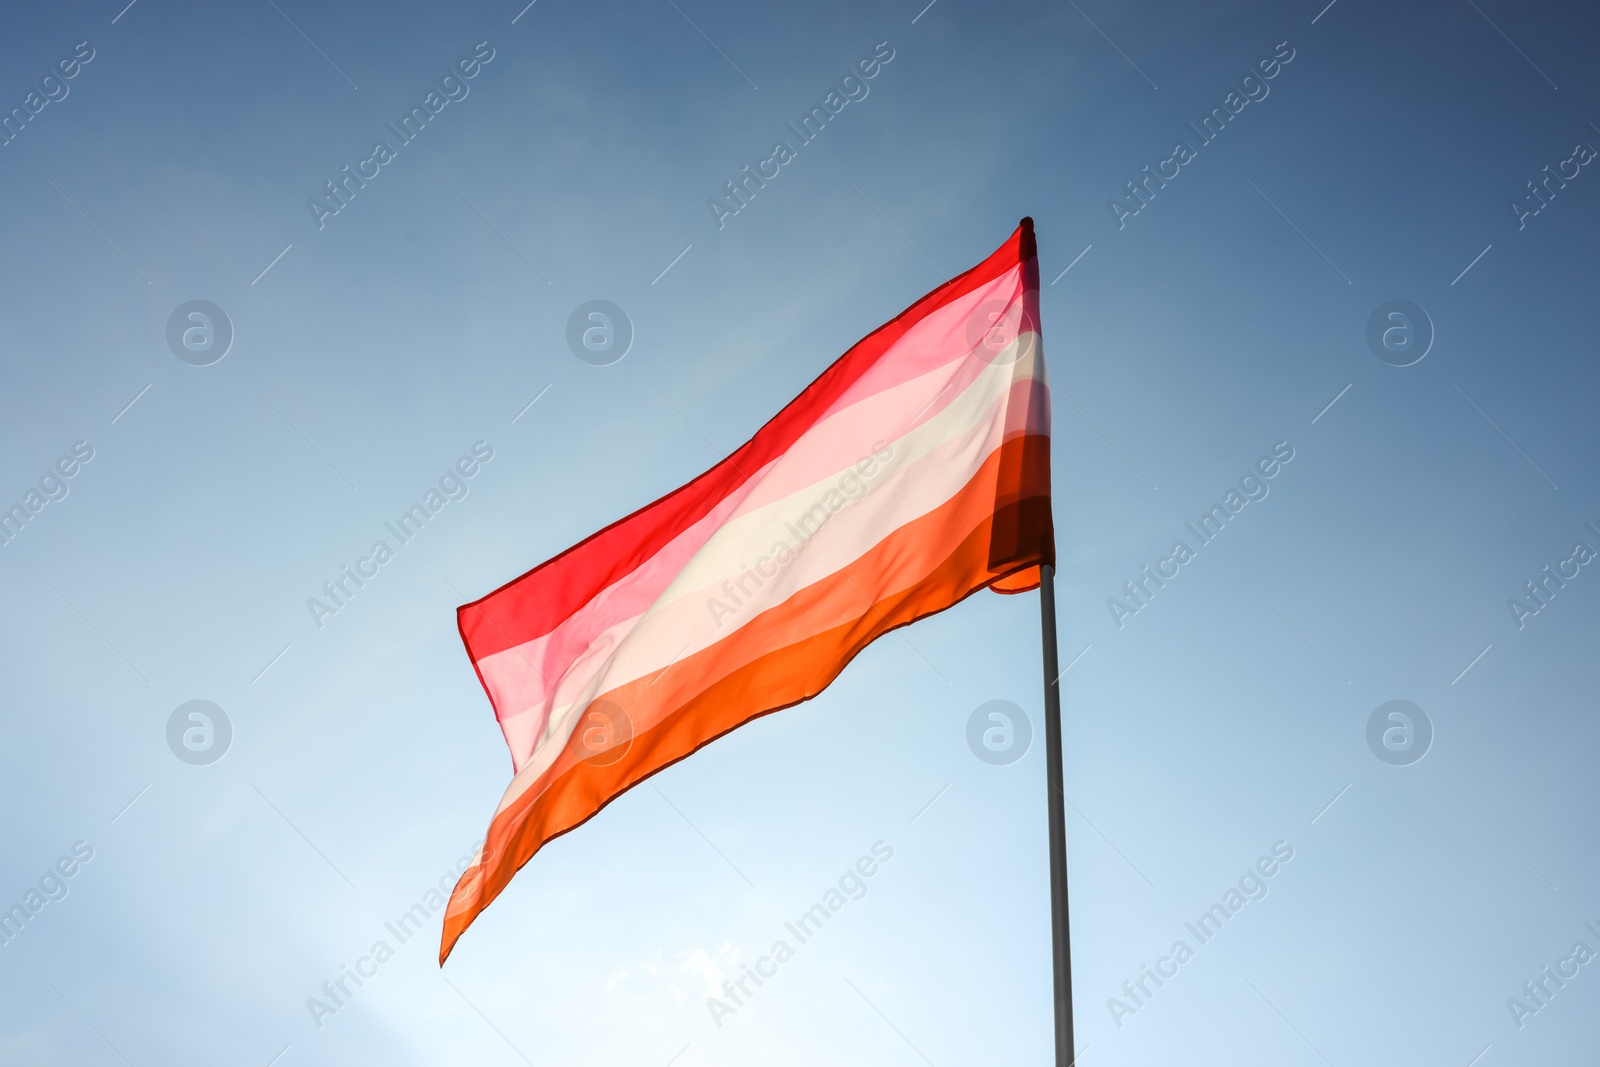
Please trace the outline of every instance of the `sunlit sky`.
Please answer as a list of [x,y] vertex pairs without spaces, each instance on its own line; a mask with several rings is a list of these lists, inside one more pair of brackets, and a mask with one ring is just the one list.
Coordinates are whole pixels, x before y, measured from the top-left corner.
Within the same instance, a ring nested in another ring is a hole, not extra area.
[[[1076,1036],[1085,1067],[1163,1063],[1526,1065],[1589,1060],[1600,1031],[1600,863],[1593,848],[1600,581],[1576,543],[1600,552],[1595,366],[1599,18],[1578,4],[1473,2],[930,4],[722,6],[691,0],[614,5],[111,2],[8,10],[0,40],[4,275],[0,298],[0,507],[23,509],[0,540],[2,905],[21,907],[0,944],[0,1062],[44,1065],[1047,1064],[1052,1044],[1038,597],[981,595],[872,646],[818,699],[745,727],[636,789],[536,857],[438,968],[438,914],[404,940],[390,926],[456,876],[511,775],[505,745],[457,635],[453,610],[690,478],[735,448],[854,341],[1036,219],[1051,379]],[[996,699],[1018,705],[1033,725],[1027,754],[997,766],[968,748],[969,716]],[[633,336],[620,361],[577,358],[568,319],[594,299],[620,307]],[[785,929],[877,848],[876,873],[803,945]],[[794,954],[732,1015],[706,1003],[783,939]],[[735,215],[708,204],[780,142],[793,154]],[[307,608],[381,539],[396,550],[332,615]],[[421,534],[400,545],[386,528],[434,488],[447,498]],[[788,129],[834,92],[852,97],[809,144]],[[1125,594],[1147,567],[1179,571],[1139,604]],[[1188,530],[1216,505],[1231,517],[1208,542]],[[1231,916],[1214,937],[1189,930],[1217,903]],[[432,117],[409,141],[391,127],[420,106]],[[840,79],[875,54],[878,73],[854,88]]]

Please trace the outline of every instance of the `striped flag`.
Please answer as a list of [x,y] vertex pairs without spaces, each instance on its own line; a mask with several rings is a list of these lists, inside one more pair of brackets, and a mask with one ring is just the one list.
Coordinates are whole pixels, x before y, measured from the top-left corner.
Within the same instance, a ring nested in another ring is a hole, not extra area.
[[484,845],[450,897],[443,926],[440,964],[470,924],[545,843],[585,822],[619,794],[747,721],[817,695],[868,644],[890,630],[945,609],[984,587],[1011,594],[1038,587],[1040,565],[1055,564],[1049,469],[1049,402],[1038,329],[1038,266],[1031,218],[984,262],[934,290],[851,348],[742,447],[690,482],[458,611],[458,627],[511,751],[514,775],[492,819]]

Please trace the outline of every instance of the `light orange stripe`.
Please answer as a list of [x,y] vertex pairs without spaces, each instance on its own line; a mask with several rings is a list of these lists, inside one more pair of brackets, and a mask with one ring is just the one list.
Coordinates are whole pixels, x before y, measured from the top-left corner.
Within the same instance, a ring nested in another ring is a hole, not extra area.
[[622,759],[599,766],[571,743],[550,770],[497,814],[489,830],[484,860],[466,872],[452,895],[444,924],[441,964],[466,928],[545,842],[582,824],[623,791],[743,723],[813,696],[827,686],[860,650],[887,631],[949,607],[978,589],[1013,576],[1021,579],[1054,556],[1049,500],[1048,438],[1031,436],[1008,441],[962,492],[938,510],[900,528],[848,568],[804,590],[727,639],[687,659],[658,680],[659,694],[647,681],[632,683],[601,697],[627,708],[643,701],[668,711],[658,724],[640,733]]
[[[1047,484],[1048,438],[1023,436],[991,452],[962,489],[931,510],[891,530],[851,562],[794,591],[718,641],[692,654],[672,668],[629,679],[591,696],[586,707],[605,700],[625,709],[642,735],[716,679],[765,654],[851,620],[870,617],[873,602],[913,586],[938,567],[955,545],[987,520],[997,553],[1008,539],[1016,540],[1015,524],[995,506],[1045,494],[1039,487]],[[571,744],[570,737],[545,771],[526,777],[520,789],[514,779],[500,805],[503,809],[527,793],[540,791],[594,752]],[[1029,556],[1030,551],[1013,548],[998,557],[1001,564]]]
[[[593,638],[573,668],[550,684],[528,666],[540,654],[533,644],[482,659],[477,666],[499,709],[502,728],[514,752],[528,752],[531,758],[516,760],[515,773],[532,778],[544,773],[557,761],[578,713],[601,693],[640,678],[653,678],[686,652],[694,653],[725,639],[730,631],[754,623],[762,610],[845,565],[898,528],[964,492],[1007,435],[1025,436],[1027,427],[1045,422],[1043,385],[1025,377],[968,419],[960,435],[930,435],[925,441],[899,440],[892,447],[899,470],[885,464],[860,499],[830,518],[814,540],[796,545],[792,528],[777,525],[785,516],[772,511],[726,520],[646,613]],[[759,588],[748,602],[722,588],[723,580],[740,574],[779,542],[796,554],[769,583],[757,578]],[[799,497],[815,507],[824,499],[821,486]],[[789,503],[787,519],[801,519],[803,505]],[[728,614],[720,616],[710,610],[713,599],[723,603]]]

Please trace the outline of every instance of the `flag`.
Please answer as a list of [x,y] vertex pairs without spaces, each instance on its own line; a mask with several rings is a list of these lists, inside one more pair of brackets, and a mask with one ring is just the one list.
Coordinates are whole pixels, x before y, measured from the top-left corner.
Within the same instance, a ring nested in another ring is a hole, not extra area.
[[942,285],[852,347],[743,446],[690,482],[458,611],[458,628],[510,749],[514,772],[479,851],[449,900],[443,927],[440,964],[472,921],[545,843],[585,822],[619,794],[746,722],[817,695],[872,640],[988,588],[1011,594],[1038,587],[1040,565],[1055,564],[1049,469],[1049,399],[1038,329],[1038,267],[1031,219],[1027,220],[981,264]]

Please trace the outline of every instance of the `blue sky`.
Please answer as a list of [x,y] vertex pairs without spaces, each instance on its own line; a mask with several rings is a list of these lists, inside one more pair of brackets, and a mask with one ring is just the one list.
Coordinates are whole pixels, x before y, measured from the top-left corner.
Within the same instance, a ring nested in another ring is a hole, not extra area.
[[[1005,4],[719,6],[694,0],[630,4],[218,5],[143,0],[8,11],[0,41],[0,105],[24,109],[0,155],[6,255],[0,309],[0,503],[30,515],[0,552],[0,670],[6,699],[0,904],[40,904],[0,953],[0,1061],[33,1064],[739,1064],[1048,1062],[1051,1014],[1037,598],[980,596],[871,648],[818,700],[743,728],[626,796],[529,865],[438,970],[437,921],[405,944],[387,930],[476,844],[511,771],[497,726],[456,636],[452,610],[691,477],[735,447],[855,340],[1036,218],[1051,371],[1076,1011],[1082,1062],[1533,1064],[1593,1057],[1600,953],[1592,645],[1600,623],[1600,575],[1573,548],[1600,549],[1593,359],[1600,183],[1594,11],[1555,3]],[[714,1021],[705,1002],[880,841],[893,859],[737,1013]],[[305,605],[479,443],[493,454],[425,529],[320,628]],[[735,217],[707,204],[880,45],[894,57]],[[1275,447],[1294,457],[1132,616],[1108,606]],[[966,748],[967,718],[988,700],[1014,701],[1036,727],[1026,756],[994,767]],[[596,298],[621,306],[635,333],[626,358],[602,368],[568,350],[568,316]],[[234,335],[222,359],[198,367],[168,347],[168,320],[193,299],[220,306]],[[1432,727],[1427,754],[1396,766],[1368,747],[1368,719],[1391,699],[1415,703]],[[196,766],[168,748],[168,719],[192,699],[223,708],[232,737],[222,758]],[[1368,318],[1393,299],[1422,307],[1432,347],[1409,367],[1368,348]],[[1187,929],[1279,843],[1293,853],[1205,944]],[[395,152],[334,216],[307,206],[382,138]],[[329,1016],[306,1005],[381,940],[394,952]],[[1134,215],[1124,186],[1171,159],[1180,139],[1194,154]],[[409,145],[386,129],[433,92],[452,97]],[[1162,985],[1124,991],[1183,940],[1192,953]],[[1546,566],[1569,575],[1540,605],[1524,591]],[[1218,107],[1231,117],[1209,144],[1188,128]],[[1545,966],[1578,973],[1527,994]]]

